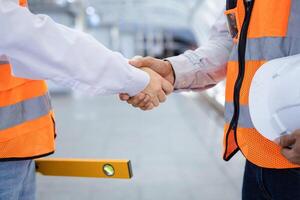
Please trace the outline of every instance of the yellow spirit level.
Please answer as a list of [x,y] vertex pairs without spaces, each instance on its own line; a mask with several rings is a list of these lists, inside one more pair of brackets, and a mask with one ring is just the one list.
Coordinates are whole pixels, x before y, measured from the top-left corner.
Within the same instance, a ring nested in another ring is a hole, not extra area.
[[103,178],[128,179],[132,178],[132,172],[130,160],[96,160],[74,159],[50,158],[45,159],[39,159],[35,160],[36,164],[36,171],[44,175],[49,176],[67,176],[80,177]]

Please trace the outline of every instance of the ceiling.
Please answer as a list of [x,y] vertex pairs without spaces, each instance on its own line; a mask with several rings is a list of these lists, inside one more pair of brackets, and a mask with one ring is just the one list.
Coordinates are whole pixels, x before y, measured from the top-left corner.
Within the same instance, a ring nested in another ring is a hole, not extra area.
[[176,27],[189,27],[191,22],[191,18],[201,4],[206,1],[212,1],[210,0],[29,0],[31,6],[33,10],[41,12],[46,11],[59,12],[63,12],[70,15],[75,15],[81,12],[79,11],[88,9],[93,12],[94,17],[97,16],[101,24],[134,24],[146,26],[150,25],[151,26]]
[[86,0],[87,6],[93,6],[99,14],[101,18],[104,22],[115,22],[113,21],[126,22],[147,25],[151,24],[165,26],[188,26],[190,18],[193,13],[203,0]]

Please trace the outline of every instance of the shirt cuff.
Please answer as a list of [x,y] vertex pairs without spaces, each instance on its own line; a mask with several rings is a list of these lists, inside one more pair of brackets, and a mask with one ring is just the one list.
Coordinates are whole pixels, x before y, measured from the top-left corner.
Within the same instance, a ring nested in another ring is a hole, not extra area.
[[191,80],[191,72],[193,72],[195,67],[194,66],[189,60],[186,56],[182,55],[178,55],[180,56],[176,56],[167,58],[165,59],[170,62],[173,68],[175,75],[176,79],[175,80],[174,87],[176,90],[183,89],[188,89],[190,85],[189,81]]
[[132,68],[132,73],[129,79],[129,80],[125,86],[124,91],[126,93],[130,95],[128,96],[134,96],[143,91],[148,85],[150,81],[150,76],[145,72],[137,68],[133,67]]

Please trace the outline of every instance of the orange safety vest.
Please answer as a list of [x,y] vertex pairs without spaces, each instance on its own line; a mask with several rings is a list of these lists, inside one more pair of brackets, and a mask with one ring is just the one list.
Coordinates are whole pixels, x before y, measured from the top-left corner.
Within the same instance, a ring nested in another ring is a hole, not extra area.
[[[11,74],[11,67],[9,63],[6,59],[1,58],[0,61],[0,161],[7,160],[31,159],[48,155],[54,152],[55,146],[54,138],[55,136],[55,128],[53,114],[47,87],[45,81],[30,80],[13,77]],[[27,5],[27,0],[19,0],[20,5],[23,6]]]
[[[249,89],[255,73],[265,62],[277,58],[300,54],[300,31],[299,27],[300,23],[300,0],[253,0],[254,4],[244,2],[244,0],[238,0],[236,7],[228,10],[224,13],[231,18],[236,18],[236,26],[231,27],[231,31],[237,27],[238,32],[234,46],[227,67],[225,118],[226,123],[225,128],[224,147],[224,160],[229,161],[240,149],[246,159],[258,166],[266,168],[284,169],[285,168],[299,168],[300,166],[290,163],[286,158],[281,155],[279,146],[263,137],[254,127],[250,117],[248,104],[249,96]],[[249,17],[249,11],[253,13]]]

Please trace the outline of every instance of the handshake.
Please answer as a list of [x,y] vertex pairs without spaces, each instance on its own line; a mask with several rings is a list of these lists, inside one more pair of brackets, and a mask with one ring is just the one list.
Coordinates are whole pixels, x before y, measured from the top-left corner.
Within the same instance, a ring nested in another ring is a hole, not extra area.
[[157,59],[150,57],[144,57],[146,58],[139,57],[141,58],[136,58],[130,61],[129,63],[134,66],[146,72],[150,77],[150,81],[147,87],[140,93],[133,97],[131,97],[127,94],[120,94],[119,96],[122,101],[127,101],[127,103],[144,111],[151,110],[156,107],[158,107],[160,103],[166,102],[166,96],[173,92],[173,87],[175,80],[175,75],[172,66],[168,61]]

